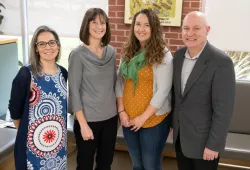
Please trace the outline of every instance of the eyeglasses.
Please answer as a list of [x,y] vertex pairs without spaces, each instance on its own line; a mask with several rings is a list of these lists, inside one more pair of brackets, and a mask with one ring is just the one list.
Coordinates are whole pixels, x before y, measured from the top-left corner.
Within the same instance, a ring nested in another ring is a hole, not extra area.
[[48,45],[47,44],[51,47],[55,47],[57,44],[57,40],[51,40],[47,42],[45,42],[41,41],[36,43],[37,47],[40,48],[44,48]]

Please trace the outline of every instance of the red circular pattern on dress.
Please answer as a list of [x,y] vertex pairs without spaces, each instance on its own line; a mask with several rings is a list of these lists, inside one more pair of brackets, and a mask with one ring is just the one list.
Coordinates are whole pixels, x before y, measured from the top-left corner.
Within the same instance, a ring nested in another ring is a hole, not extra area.
[[32,107],[33,106],[39,101],[41,93],[39,88],[37,86],[33,85],[30,98],[29,99],[29,106]]
[[43,139],[46,143],[50,143],[55,140],[56,136],[56,134],[54,130],[50,130],[46,131],[43,135]]
[[[27,143],[30,150],[35,154],[40,157],[44,157],[49,154],[57,153],[63,146],[65,137],[66,135],[64,131],[62,130],[62,134],[61,141],[58,141],[58,145],[53,147],[55,148],[54,149],[49,151],[44,151],[40,150],[38,146],[35,145],[34,138],[39,138],[39,136],[34,135],[34,132],[35,134],[37,128],[44,123],[45,123],[48,121],[54,121],[60,124],[62,128],[63,129],[64,129],[65,125],[65,121],[64,121],[63,117],[56,115],[47,115],[49,116],[45,116],[37,120],[29,126],[28,135],[28,139]],[[57,133],[53,130],[47,129],[49,130],[45,130],[45,133],[40,134],[40,140],[41,140],[46,143],[49,144],[60,139],[58,139],[59,137],[55,134]]]

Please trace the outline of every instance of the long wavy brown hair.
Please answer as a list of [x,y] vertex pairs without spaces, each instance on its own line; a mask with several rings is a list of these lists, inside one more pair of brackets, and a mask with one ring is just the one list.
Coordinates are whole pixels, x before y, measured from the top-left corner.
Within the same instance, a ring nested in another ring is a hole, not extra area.
[[148,9],[143,9],[135,14],[132,23],[130,30],[130,33],[126,41],[123,46],[121,54],[124,60],[128,62],[135,56],[135,53],[139,51],[141,47],[139,41],[136,37],[134,32],[134,28],[136,19],[139,14],[143,14],[147,16],[149,23],[151,31],[151,35],[149,39],[145,42],[145,46],[144,48],[145,52],[145,56],[147,64],[154,65],[156,65],[162,63],[164,55],[164,49],[166,46],[166,44],[163,38],[163,35],[162,30],[160,25],[160,21],[158,17],[152,10]]

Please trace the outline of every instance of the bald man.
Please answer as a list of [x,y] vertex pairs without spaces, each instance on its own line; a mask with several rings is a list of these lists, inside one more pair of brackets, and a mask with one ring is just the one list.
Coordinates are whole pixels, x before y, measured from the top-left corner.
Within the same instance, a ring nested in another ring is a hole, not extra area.
[[233,110],[235,97],[235,76],[233,64],[230,58],[223,52],[211,45],[207,40],[207,36],[210,30],[208,23],[204,14],[196,11],[187,14],[183,21],[182,32],[182,37],[185,47],[176,51],[173,62],[174,66],[174,107],[173,122],[174,140],[177,162],[179,170],[216,170],[218,166],[220,152],[224,150],[227,133]]

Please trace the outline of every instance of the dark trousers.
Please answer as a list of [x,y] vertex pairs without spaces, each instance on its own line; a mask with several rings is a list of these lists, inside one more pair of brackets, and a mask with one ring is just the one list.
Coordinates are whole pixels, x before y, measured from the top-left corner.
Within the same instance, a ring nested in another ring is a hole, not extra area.
[[77,155],[77,166],[76,170],[93,170],[94,158],[96,152],[96,165],[95,170],[111,170],[111,165],[113,161],[114,151],[117,133],[118,120],[118,116],[116,116],[112,118],[104,121],[96,122],[88,122],[88,124],[92,131],[94,136],[94,140],[92,140],[84,141],[82,137],[81,132],[80,126],[77,120],[75,120],[74,126],[74,130],[78,152]]
[[176,152],[176,156],[178,168],[178,170],[217,170],[219,161],[219,158],[215,159],[216,160],[211,161],[200,159],[194,159],[186,157],[183,153],[181,148],[180,141],[179,133],[177,139],[175,146]]

